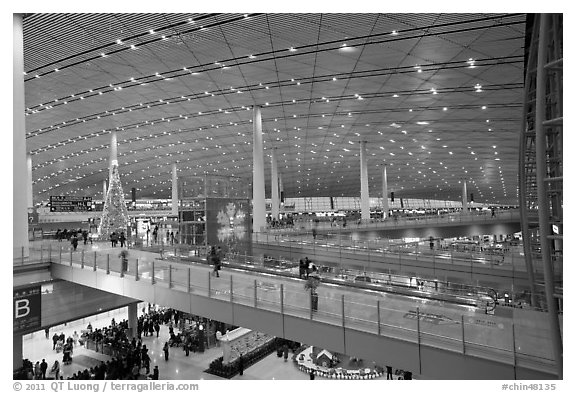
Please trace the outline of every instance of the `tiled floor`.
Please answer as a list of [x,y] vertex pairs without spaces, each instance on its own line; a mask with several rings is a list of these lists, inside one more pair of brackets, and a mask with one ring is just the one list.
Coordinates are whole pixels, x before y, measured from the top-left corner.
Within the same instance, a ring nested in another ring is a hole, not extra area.
[[[123,308],[102,314],[98,317],[86,318],[63,326],[52,328],[46,340],[44,331],[37,332],[23,337],[23,356],[34,363],[45,358],[50,368],[56,359],[61,363],[61,374],[65,379],[74,373],[87,367],[74,362],[74,358],[82,355],[99,360],[106,360],[110,357],[78,346],[74,349],[73,360],[70,365],[62,365],[62,354],[52,350],[52,336],[55,332],[59,333],[63,332],[67,337],[76,331],[79,333],[90,322],[94,328],[100,328],[109,325],[113,317],[117,322],[127,318],[127,308]],[[175,380],[224,380],[224,379],[204,372],[211,361],[222,355],[222,350],[218,348],[212,348],[202,353],[192,353],[187,357],[181,348],[171,348],[168,362],[164,360],[162,349],[164,342],[168,340],[168,328],[162,324],[160,331],[160,337],[142,337],[142,341],[149,349],[151,360],[151,369],[158,365],[160,372],[160,379]],[[308,375],[301,372],[291,361],[285,362],[274,353],[246,369],[243,376],[238,375],[232,379],[253,380],[270,380],[274,379],[291,380],[304,380],[309,379]],[[139,306],[139,316],[142,311],[142,306]]]

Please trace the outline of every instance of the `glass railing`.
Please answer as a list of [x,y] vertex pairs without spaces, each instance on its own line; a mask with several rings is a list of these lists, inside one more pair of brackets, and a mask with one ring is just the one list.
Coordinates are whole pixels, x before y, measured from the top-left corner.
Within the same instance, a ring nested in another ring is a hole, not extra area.
[[[470,311],[464,314],[458,308],[436,302],[416,302],[400,297],[393,299],[371,291],[336,285],[320,285],[317,290],[317,304],[303,287],[303,281],[296,278],[257,274],[253,272],[232,271],[225,266],[218,278],[213,276],[210,266],[183,261],[156,259],[157,255],[140,251],[131,250],[124,264],[119,249],[88,252],[72,251],[56,248],[51,244],[35,250],[40,252],[44,262],[50,261],[77,269],[84,269],[140,281],[233,303],[339,326],[419,344],[484,358],[508,364],[523,364],[553,373],[553,358],[548,330],[520,317],[508,318]],[[247,261],[257,266],[258,261]],[[264,268],[260,262],[258,269]]]
[[253,242],[266,245],[281,246],[287,248],[290,254],[292,248],[299,251],[303,249],[311,250],[315,254],[317,250],[335,254],[357,254],[367,261],[376,260],[399,265],[410,266],[411,262],[422,262],[468,266],[472,270],[476,267],[487,267],[491,269],[513,271],[526,272],[524,254],[521,246],[509,246],[505,248],[498,248],[490,246],[454,244],[447,244],[438,246],[436,242],[432,248],[425,241],[407,244],[397,244],[387,239],[365,240],[353,240],[349,236],[337,234],[318,235],[314,237],[311,232],[304,232],[298,235],[291,235],[275,233],[261,233],[253,234]]
[[336,231],[347,231],[359,229],[369,229],[390,228],[406,226],[442,224],[449,223],[457,223],[461,224],[483,222],[488,222],[496,220],[520,220],[520,214],[518,209],[506,209],[508,210],[495,211],[494,215],[489,211],[471,211],[466,214],[458,213],[435,214],[404,216],[395,216],[384,219],[383,218],[362,220],[363,219],[347,219],[344,226],[344,221],[340,218],[336,217],[336,221],[329,220],[318,218],[318,222],[314,222],[317,218],[313,217],[305,219],[296,219],[293,225],[274,228],[268,225],[268,231],[277,232],[290,232],[309,231],[313,228],[323,231],[325,230]]

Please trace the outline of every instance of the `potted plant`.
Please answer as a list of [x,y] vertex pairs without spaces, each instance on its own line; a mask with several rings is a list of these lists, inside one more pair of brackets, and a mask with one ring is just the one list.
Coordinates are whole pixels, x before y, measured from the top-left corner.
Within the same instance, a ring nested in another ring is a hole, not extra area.
[[309,290],[310,291],[311,301],[311,308],[314,312],[318,310],[318,295],[316,291],[320,283],[320,278],[316,276],[309,276],[304,285],[305,290]]

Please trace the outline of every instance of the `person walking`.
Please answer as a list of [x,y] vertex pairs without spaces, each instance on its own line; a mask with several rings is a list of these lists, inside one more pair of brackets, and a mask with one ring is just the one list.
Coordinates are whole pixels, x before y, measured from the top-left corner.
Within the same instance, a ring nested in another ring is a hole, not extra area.
[[168,342],[165,342],[163,349],[164,353],[165,361],[168,361],[169,355],[169,346]]
[[83,241],[85,246],[87,243],[88,237],[88,233],[87,230],[83,230],[82,233]]
[[120,247],[124,247],[124,246],[126,239],[124,232],[122,231],[119,237],[120,245]]
[[45,328],[45,335],[46,339],[49,339],[49,328],[47,328],[49,327]]
[[156,332],[158,338],[159,336],[159,334],[160,326],[158,322],[155,322],[154,325],[154,329]]
[[170,244],[173,245],[174,245],[174,234],[172,230],[170,233]]
[[45,359],[42,359],[42,362],[40,363],[41,375],[43,380],[47,379],[46,378],[46,372],[48,368],[48,364],[46,363]]
[[159,371],[158,366],[155,366],[154,370],[153,371],[152,380],[158,380],[159,378]]
[[71,243],[73,247],[73,250],[76,251],[78,244],[78,238],[75,233],[74,235],[71,239]]
[[54,375],[54,377],[57,381],[59,379],[60,375],[60,368],[58,360],[55,360],[55,361],[52,367],[51,366],[50,374]]
[[62,234],[60,229],[58,227],[56,234],[55,233],[55,237],[60,243],[62,240]]

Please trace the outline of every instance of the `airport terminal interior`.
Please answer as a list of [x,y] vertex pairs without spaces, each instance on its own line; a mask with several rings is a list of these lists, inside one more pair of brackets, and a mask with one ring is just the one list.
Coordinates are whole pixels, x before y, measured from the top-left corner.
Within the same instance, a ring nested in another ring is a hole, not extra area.
[[563,14],[489,13],[34,13],[13,14],[13,379],[250,380],[562,380],[563,371]]

